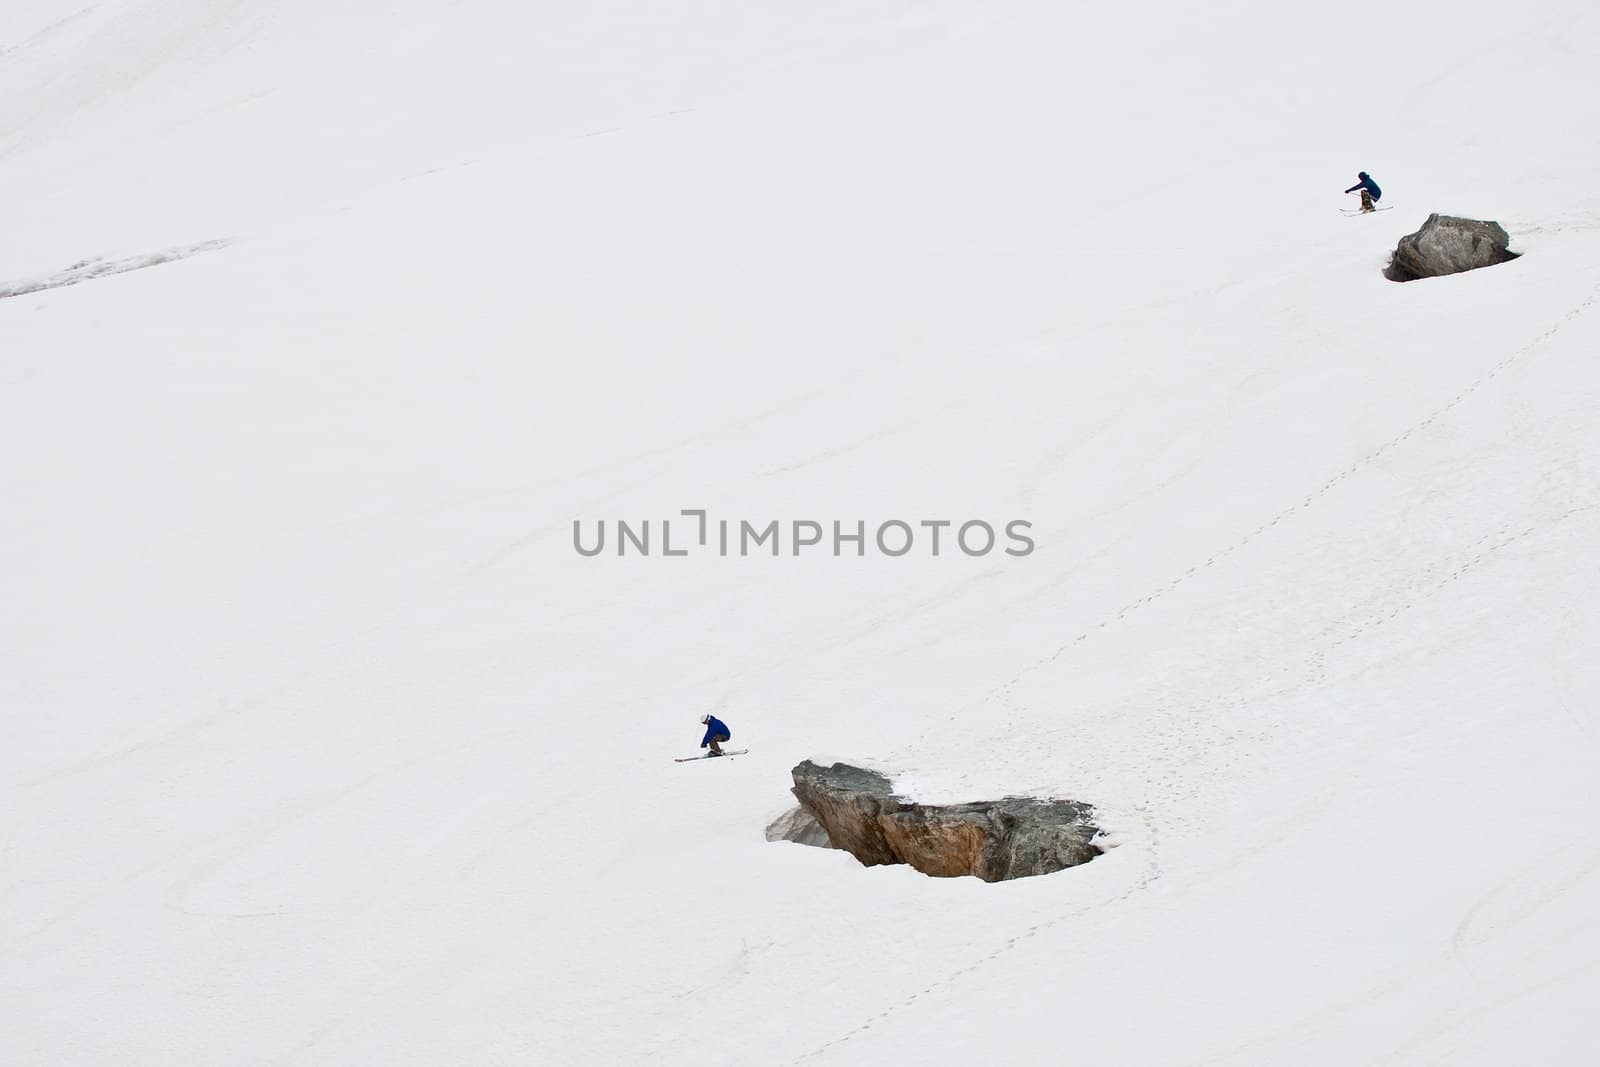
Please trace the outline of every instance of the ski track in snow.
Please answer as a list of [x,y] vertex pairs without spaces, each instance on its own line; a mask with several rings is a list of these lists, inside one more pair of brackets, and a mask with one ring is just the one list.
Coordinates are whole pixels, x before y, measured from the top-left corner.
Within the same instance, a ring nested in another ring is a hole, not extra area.
[[234,239],[218,239],[204,242],[165,249],[158,252],[113,259],[95,258],[82,261],[52,274],[0,284],[0,300],[76,285],[90,281],[186,259],[196,255],[225,248],[235,243]]
[[[941,978],[894,1002],[853,1028],[791,1061],[797,1064],[818,1058],[869,1032],[901,1011],[913,1007],[923,998],[940,992],[973,975],[1044,933],[1109,906],[1134,898],[1148,889],[1162,878],[1158,826],[1146,811],[1138,811],[1144,832],[1144,847],[1141,851],[1142,870],[1131,886],[1114,895],[1077,905],[1048,920],[1034,923],[1001,941],[990,951],[958,969],[944,974]],[[1092,862],[1106,863],[1103,857]]]
[[1306,494],[1302,499],[1282,509],[1239,539],[1136,600],[1128,602],[1118,611],[1077,634],[1050,654],[1030,665],[996,689],[994,695],[1009,689],[1026,677],[1057,662],[1076,645],[1089,639],[1096,632],[1124,619],[1134,612],[1170,593],[1201,572],[1233,556],[1285,520],[1304,510],[1435,423],[1514,364],[1540,348],[1559,333],[1562,328],[1591,309],[1600,298],[1600,288],[1539,335],[1471,381],[1447,401],[1397,435],[1361,457]]

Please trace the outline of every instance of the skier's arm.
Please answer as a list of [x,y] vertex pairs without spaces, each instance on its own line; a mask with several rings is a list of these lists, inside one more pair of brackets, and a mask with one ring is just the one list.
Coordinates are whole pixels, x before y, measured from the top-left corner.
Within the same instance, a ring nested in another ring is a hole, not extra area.
[[1365,187],[1365,183],[1357,183],[1356,185],[1344,191],[1346,194],[1354,192]]

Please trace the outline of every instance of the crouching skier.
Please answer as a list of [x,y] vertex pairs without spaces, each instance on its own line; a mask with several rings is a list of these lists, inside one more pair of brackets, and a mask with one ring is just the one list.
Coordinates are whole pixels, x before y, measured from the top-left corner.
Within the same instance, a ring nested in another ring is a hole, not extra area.
[[1365,171],[1358,173],[1358,180],[1357,184],[1346,190],[1346,194],[1360,190],[1361,211],[1369,213],[1375,210],[1375,203],[1381,199],[1382,192],[1379,186]]
[[710,749],[709,756],[719,756],[723,755],[721,744],[730,740],[731,732],[727,725],[714,716],[708,714],[703,717],[701,721],[707,728],[700,747]]

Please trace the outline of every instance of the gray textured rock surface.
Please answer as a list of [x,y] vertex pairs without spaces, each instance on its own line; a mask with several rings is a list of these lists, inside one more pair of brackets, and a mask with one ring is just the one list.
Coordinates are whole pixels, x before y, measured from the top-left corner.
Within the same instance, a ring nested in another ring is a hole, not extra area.
[[1498,223],[1435,214],[1431,215],[1418,231],[1401,238],[1384,273],[1391,281],[1407,281],[1452,274],[1498,264],[1518,257],[1508,249],[1509,235]]
[[996,801],[948,805],[923,805],[895,796],[890,780],[879,774],[842,763],[824,768],[808,760],[793,768],[794,791],[803,811],[815,820],[833,847],[847,850],[865,865],[905,863],[926,874],[942,877],[972,875],[991,882],[1050,873],[1085,862],[1100,854],[1090,805],[1070,801],[1012,797]]

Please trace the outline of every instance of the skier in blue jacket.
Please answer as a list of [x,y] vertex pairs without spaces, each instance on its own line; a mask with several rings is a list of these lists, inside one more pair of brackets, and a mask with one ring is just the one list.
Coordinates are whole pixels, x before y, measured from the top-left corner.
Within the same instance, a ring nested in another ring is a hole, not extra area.
[[1361,202],[1361,210],[1366,213],[1375,210],[1374,204],[1381,198],[1382,193],[1380,188],[1377,184],[1365,171],[1358,173],[1358,180],[1357,184],[1346,190],[1346,194],[1360,190]]
[[720,756],[724,754],[720,747],[721,743],[729,741],[731,737],[731,732],[727,725],[713,715],[708,714],[703,717],[701,721],[707,728],[700,747],[705,748],[709,747],[711,756]]

